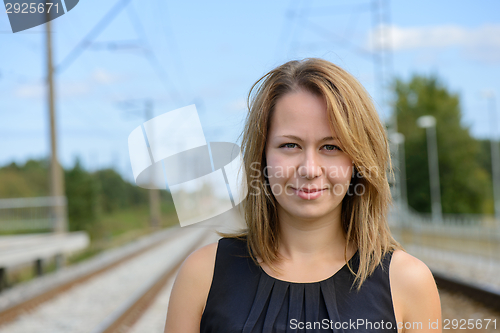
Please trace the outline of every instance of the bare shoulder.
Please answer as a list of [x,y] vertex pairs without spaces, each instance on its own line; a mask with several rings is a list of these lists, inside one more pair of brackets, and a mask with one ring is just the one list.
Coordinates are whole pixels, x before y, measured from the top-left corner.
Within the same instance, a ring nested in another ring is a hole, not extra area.
[[[420,322],[427,325],[430,319],[433,322],[437,320],[440,327],[441,315],[441,308],[438,290],[432,273],[426,264],[419,259],[404,251],[400,250],[395,250],[392,256],[389,272],[391,287],[395,308],[398,306],[395,310],[399,315],[399,321],[408,322]],[[405,330],[405,332],[412,332],[412,330]]]
[[424,289],[428,287],[435,286],[434,278],[431,271],[423,261],[402,250],[395,250],[392,256],[390,268],[391,284],[404,288],[409,292],[416,289]]
[[177,278],[184,278],[193,279],[200,282],[209,279],[211,283],[215,263],[215,259],[218,245],[218,242],[209,244],[198,249],[192,253],[186,258],[181,267]]
[[190,254],[185,260],[181,266],[171,291],[167,314],[167,318],[165,328],[165,332],[174,333],[180,332],[184,333],[199,332],[199,326],[211,285],[214,271],[218,243],[212,243],[201,248]]
[[181,288],[186,287],[191,292],[197,295],[199,295],[204,306],[205,300],[200,295],[207,296],[211,285],[215,264],[215,260],[218,244],[219,243],[212,243],[198,249],[192,253],[186,258],[181,267],[175,281],[174,287]]

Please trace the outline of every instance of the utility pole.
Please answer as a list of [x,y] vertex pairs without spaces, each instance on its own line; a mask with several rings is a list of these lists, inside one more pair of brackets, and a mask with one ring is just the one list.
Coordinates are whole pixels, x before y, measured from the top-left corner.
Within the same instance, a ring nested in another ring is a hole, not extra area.
[[[153,102],[151,99],[141,100],[134,100],[130,99],[119,103],[119,107],[135,115],[139,114],[141,118],[144,117],[144,122],[151,120],[153,116]],[[148,189],[149,193],[150,219],[150,227],[153,229],[158,229],[160,226],[161,217],[160,200],[160,193],[159,189],[154,189],[154,174],[152,173],[149,181],[152,186]],[[150,144],[150,140],[154,140],[155,131],[150,131],[150,135],[148,138],[148,143]],[[149,155],[152,162],[154,161],[150,145],[148,146]],[[143,104],[144,110],[141,107]]]
[[428,116],[422,116],[417,119],[417,125],[422,128],[426,129],[427,140],[428,158],[430,179],[431,195],[431,204],[432,218],[434,222],[442,222],[442,208],[440,188],[438,157],[437,145],[436,124],[436,119],[432,116],[426,115]]
[[[160,207],[160,194],[159,189],[150,188],[149,191],[150,213],[150,227],[153,229],[158,229],[160,226],[160,220],[161,216]],[[150,100],[145,100],[145,121],[152,119],[153,109],[153,102]],[[151,179],[151,185],[155,182]],[[154,138],[154,132],[152,136]],[[152,176],[153,178],[153,173]]]
[[489,103],[490,120],[491,132],[491,155],[492,171],[493,185],[494,205],[495,215],[496,221],[500,223],[500,159],[499,144],[497,136],[496,113],[495,96],[492,92],[487,96]]
[[400,176],[396,179],[400,179],[400,189],[401,195],[400,202],[401,208],[404,212],[408,212],[408,204],[406,184],[405,159],[405,149],[404,151],[405,138],[402,133],[390,133],[389,138],[391,143],[397,147],[394,150],[398,152],[399,160],[399,166],[397,171]]
[[51,151],[50,168],[50,194],[53,199],[52,214],[55,220],[54,231],[56,233],[63,233],[67,231],[66,207],[64,191],[64,176],[57,157],[57,139],[55,107],[55,92],[53,76],[54,72],[52,54],[51,24],[49,12],[47,13],[46,34],[47,66],[47,93],[49,113]]

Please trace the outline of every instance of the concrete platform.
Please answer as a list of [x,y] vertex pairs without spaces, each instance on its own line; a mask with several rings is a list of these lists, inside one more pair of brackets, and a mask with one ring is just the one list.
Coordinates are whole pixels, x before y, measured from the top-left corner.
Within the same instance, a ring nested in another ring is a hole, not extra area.
[[68,255],[84,249],[89,245],[90,241],[86,232],[81,231],[62,234],[32,234],[18,235],[0,236],[0,268],[9,269],[39,260],[44,260],[52,258],[57,255]]

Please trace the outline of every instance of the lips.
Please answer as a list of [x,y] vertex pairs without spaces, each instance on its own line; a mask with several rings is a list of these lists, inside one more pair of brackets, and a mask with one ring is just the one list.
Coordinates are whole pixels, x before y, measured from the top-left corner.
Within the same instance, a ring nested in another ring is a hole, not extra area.
[[312,193],[324,190],[327,188],[320,189],[314,188],[301,188],[299,189],[292,187],[294,190],[298,190],[306,193]]
[[322,196],[326,189],[327,188],[322,189],[312,188],[306,188],[296,189],[292,187],[293,190],[296,195],[300,198],[304,200],[314,200]]

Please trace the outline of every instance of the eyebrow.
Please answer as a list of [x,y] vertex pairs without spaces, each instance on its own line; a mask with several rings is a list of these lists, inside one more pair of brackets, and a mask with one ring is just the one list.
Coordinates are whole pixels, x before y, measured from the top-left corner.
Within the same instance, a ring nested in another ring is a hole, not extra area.
[[[299,141],[304,141],[301,138],[293,135],[284,135],[280,137],[284,137],[289,138]],[[318,142],[321,142],[333,140],[338,140],[338,138],[337,137],[327,136],[329,137],[325,137]]]

